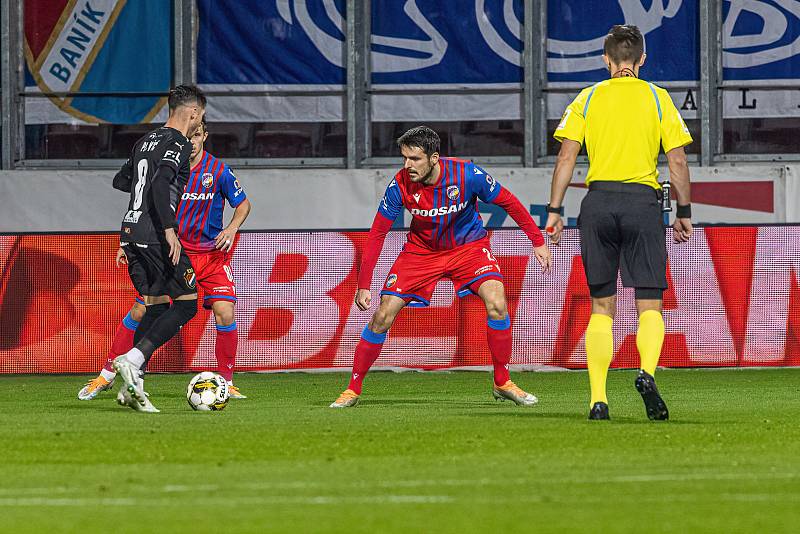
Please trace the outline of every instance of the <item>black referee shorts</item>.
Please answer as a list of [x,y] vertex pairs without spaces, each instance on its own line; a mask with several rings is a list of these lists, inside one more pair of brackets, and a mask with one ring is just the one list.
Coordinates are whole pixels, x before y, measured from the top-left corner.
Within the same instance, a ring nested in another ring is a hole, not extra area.
[[647,185],[604,181],[591,183],[587,194],[582,202],[578,222],[581,240],[581,251],[585,272],[592,296],[598,298],[611,296],[616,293],[617,273],[621,271],[623,286],[636,288],[636,299],[660,299],[667,286],[666,271],[667,258],[666,243],[666,234],[660,200],[660,192]]
[[174,299],[181,296],[196,293],[196,275],[187,255],[182,251],[177,265],[173,265],[169,255],[169,247],[165,245],[149,245],[145,247],[131,243],[122,246],[128,260],[128,270],[130,278],[136,290],[143,296],[160,296],[167,295]]

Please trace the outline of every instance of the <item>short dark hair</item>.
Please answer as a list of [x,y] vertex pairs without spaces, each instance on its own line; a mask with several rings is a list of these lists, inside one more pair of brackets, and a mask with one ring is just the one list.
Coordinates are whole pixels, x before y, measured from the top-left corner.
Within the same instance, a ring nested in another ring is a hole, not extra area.
[[202,90],[195,86],[189,85],[179,85],[170,90],[168,98],[168,104],[170,113],[179,107],[195,104],[197,104],[204,109],[206,105],[206,98]]
[[615,25],[610,30],[604,41],[604,52],[614,64],[630,63],[637,64],[644,52],[644,39],[642,34],[638,27],[634,25]]
[[396,140],[398,147],[417,147],[422,149],[428,157],[440,151],[441,143],[439,135],[433,130],[426,126],[418,126],[408,130]]

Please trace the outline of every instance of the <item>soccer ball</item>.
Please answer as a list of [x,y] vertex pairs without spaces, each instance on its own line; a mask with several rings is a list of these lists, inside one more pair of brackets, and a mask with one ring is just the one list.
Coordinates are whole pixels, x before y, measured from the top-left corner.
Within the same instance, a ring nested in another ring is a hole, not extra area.
[[188,386],[187,391],[187,400],[192,409],[199,411],[216,411],[223,410],[227,405],[229,398],[229,394],[227,382],[221,375],[211,372],[202,372],[193,377]]

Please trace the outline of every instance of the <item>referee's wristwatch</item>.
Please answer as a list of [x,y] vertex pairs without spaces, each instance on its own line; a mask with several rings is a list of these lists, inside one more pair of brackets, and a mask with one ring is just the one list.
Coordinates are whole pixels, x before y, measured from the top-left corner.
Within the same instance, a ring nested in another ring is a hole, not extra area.
[[554,213],[558,214],[562,216],[564,215],[564,208],[563,206],[559,207],[553,207],[548,203],[546,206],[546,211],[549,215],[549,213]]

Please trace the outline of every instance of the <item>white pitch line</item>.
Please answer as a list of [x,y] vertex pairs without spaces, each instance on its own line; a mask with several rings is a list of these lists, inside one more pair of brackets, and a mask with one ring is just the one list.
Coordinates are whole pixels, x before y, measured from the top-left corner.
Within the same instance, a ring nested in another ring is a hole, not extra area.
[[[424,495],[378,495],[345,497],[321,495],[311,496],[252,496],[246,497],[226,496],[222,498],[210,497],[206,500],[218,506],[275,505],[303,505],[333,506],[348,505],[440,504],[505,504],[522,502],[549,506],[556,505],[570,505],[596,503],[607,503],[607,498],[603,496],[582,496],[554,498],[550,496],[533,495],[512,497],[480,494],[473,494],[468,496]],[[29,498],[0,498],[0,508],[9,507],[40,507],[44,506],[61,507],[131,506],[170,507],[203,505],[204,499],[195,497],[178,501],[166,501],[162,499],[146,498],[63,498],[31,497]],[[776,502],[800,503],[800,493],[752,493],[725,493],[712,495],[716,501],[753,503]],[[633,495],[615,495],[617,499],[630,499],[636,502],[663,503],[663,495],[648,496],[637,493]],[[669,497],[670,502],[697,503],[697,497],[693,495],[676,495]]]
[[[455,498],[443,495],[384,495],[352,497],[322,496],[284,496],[208,498],[214,502],[228,506],[233,505],[237,506],[250,504],[271,505],[323,505],[364,504],[443,504],[455,502]],[[0,507],[33,507],[46,506],[69,507],[110,506],[161,506],[168,507],[186,504],[194,504],[202,503],[203,499],[194,498],[190,501],[165,501],[161,499],[141,498],[62,498],[30,497],[28,498],[0,498]]]
[[[356,486],[390,489],[429,487],[458,487],[462,486],[479,487],[505,486],[509,484],[563,485],[576,484],[667,482],[738,480],[746,481],[775,480],[792,480],[800,478],[800,473],[774,472],[776,473],[670,473],[584,478],[549,478],[545,473],[534,478],[503,480],[485,478],[479,479],[424,479],[369,481],[355,481]],[[230,490],[228,486],[213,484],[191,485],[169,485],[153,488],[144,485],[128,484],[124,486],[127,491],[137,490],[152,493],[190,493]],[[246,483],[236,484],[237,488],[254,491],[319,489],[329,487],[330,483],[318,481],[295,481],[293,482]],[[53,487],[0,488],[0,496],[40,495],[59,494],[92,491],[91,487],[76,487],[57,486]]]

